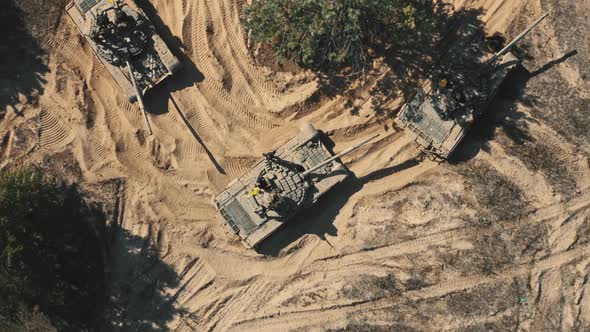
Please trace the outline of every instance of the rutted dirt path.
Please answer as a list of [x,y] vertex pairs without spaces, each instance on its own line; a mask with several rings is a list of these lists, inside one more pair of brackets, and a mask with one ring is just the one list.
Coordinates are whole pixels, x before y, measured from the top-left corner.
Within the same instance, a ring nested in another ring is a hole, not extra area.
[[[182,53],[185,70],[146,96],[155,136],[144,137],[142,116],[137,105],[130,104],[68,19],[63,19],[56,34],[44,45],[48,51],[50,72],[38,105],[19,105],[24,117],[9,109],[0,122],[0,166],[28,161],[38,162],[56,153],[70,150],[79,164],[84,181],[91,183],[126,178],[121,227],[154,246],[166,267],[150,263],[136,268],[143,273],[137,289],[129,294],[127,318],[138,317],[133,305],[164,297],[166,305],[145,317],[176,331],[339,329],[353,326],[429,330],[446,327],[451,330],[467,327],[541,329],[583,330],[590,328],[588,276],[590,272],[590,178],[588,137],[578,134],[576,110],[563,109],[564,119],[557,121],[555,110],[563,104],[562,95],[569,93],[568,99],[587,106],[589,88],[583,78],[588,72],[586,53],[555,61],[583,41],[562,26],[584,21],[585,4],[571,0],[563,1],[563,7],[576,7],[575,17],[564,17],[558,1],[451,0],[455,8],[484,8],[483,19],[489,33],[500,32],[512,38],[544,10],[553,10],[552,16],[524,41],[523,51],[531,56],[516,75],[511,75],[488,110],[485,129],[477,127],[461,149],[477,151],[458,164],[438,164],[422,159],[411,141],[392,120],[400,98],[385,99],[393,114],[383,117],[372,109],[371,90],[393,71],[384,62],[377,62],[364,81],[353,82],[354,94],[314,97],[320,86],[312,72],[276,73],[258,64],[247,47],[246,35],[238,22],[243,0],[152,1],[152,6],[173,39],[174,52]],[[344,159],[356,176],[336,189],[265,243],[260,253],[245,249],[234,239],[227,237],[212,202],[214,195],[253,164],[265,152],[285,142],[307,121],[331,135],[338,153],[360,138],[380,131],[382,137]],[[121,261],[125,271],[140,263]],[[162,282],[172,270],[175,282]]]

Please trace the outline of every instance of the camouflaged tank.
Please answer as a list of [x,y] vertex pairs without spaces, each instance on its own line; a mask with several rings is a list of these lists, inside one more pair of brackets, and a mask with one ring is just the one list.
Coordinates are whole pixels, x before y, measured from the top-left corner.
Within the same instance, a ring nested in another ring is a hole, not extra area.
[[378,134],[373,136],[334,156],[330,152],[322,142],[320,133],[311,125],[306,125],[300,134],[273,152],[263,154],[264,158],[254,165],[247,173],[231,182],[214,200],[228,230],[239,237],[244,245],[249,248],[254,247],[293,217],[305,207],[312,205],[325,193],[335,185],[345,180],[351,174],[338,159],[374,139]]
[[458,32],[458,42],[451,47],[439,65],[432,72],[429,79],[422,86],[420,90],[410,102],[403,106],[398,116],[398,121],[410,132],[414,135],[414,139],[419,148],[434,160],[446,160],[452,154],[473,124],[475,120],[485,109],[510,71],[520,62],[509,50],[514,44],[520,40],[540,23],[549,14],[545,14],[494,56],[490,51],[489,46],[479,28],[468,24],[460,28]]
[[147,126],[151,135],[151,131],[143,103],[142,96],[146,91],[177,71],[181,68],[181,64],[168,48],[142,10],[123,1],[115,0],[74,0],[67,5],[66,10],[102,63],[111,74],[131,102],[138,101],[143,112]]

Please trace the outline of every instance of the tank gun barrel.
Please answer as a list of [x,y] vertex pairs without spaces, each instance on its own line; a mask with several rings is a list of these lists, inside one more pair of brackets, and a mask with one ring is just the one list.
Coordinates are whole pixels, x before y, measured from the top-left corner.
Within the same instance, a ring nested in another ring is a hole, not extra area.
[[134,75],[133,68],[130,62],[127,59],[126,63],[128,68],[130,78],[133,84],[138,102],[143,115],[150,137],[153,134],[152,131],[150,123],[148,119],[146,110],[144,105],[141,91],[139,89]]
[[522,39],[538,25],[544,19],[550,14],[548,12],[544,14],[526,29],[516,37],[507,45],[494,56],[490,61],[492,63],[508,52],[514,45]]
[[371,141],[379,136],[380,136],[380,134],[376,134],[372,136],[353,146],[330,158],[313,167],[306,171],[302,174],[304,177],[309,175],[319,169],[339,158],[344,156],[350,153]]

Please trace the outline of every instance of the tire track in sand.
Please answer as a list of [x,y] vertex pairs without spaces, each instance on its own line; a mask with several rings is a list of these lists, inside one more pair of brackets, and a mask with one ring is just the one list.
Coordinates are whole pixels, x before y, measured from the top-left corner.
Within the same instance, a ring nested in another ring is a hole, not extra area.
[[[88,59],[95,54],[89,48],[84,46],[86,40],[81,37],[78,37],[78,31],[72,31],[76,29],[69,26],[74,24],[69,22],[68,26],[70,35],[69,37],[62,35],[56,35],[48,40],[48,47],[54,50],[69,63],[74,65],[74,67],[82,70],[88,68],[87,58]],[[84,40],[82,43],[79,41]]]
[[159,192],[159,194],[163,197],[161,201],[168,204],[182,215],[202,216],[205,217],[214,213],[214,208],[206,199],[197,197],[189,190],[185,189],[172,177],[165,175],[153,165],[153,161],[146,148],[142,146],[134,139],[128,139],[124,141],[120,140],[117,144],[117,157],[120,162],[127,167],[129,173],[138,179],[147,179]]
[[[256,68],[250,61],[251,57],[246,51],[245,36],[238,31],[242,31],[237,12],[238,7],[235,1],[229,1],[219,1],[216,6],[217,12],[215,16],[219,18],[222,29],[221,40],[222,45],[225,44],[231,60],[236,69],[234,72],[240,76],[240,80],[236,83],[243,86],[245,96],[265,108],[271,106],[274,102],[270,96],[279,94],[267,80],[263,79],[264,75],[260,72],[260,68]],[[225,43],[222,39],[226,39]]]
[[330,322],[347,321],[349,316],[355,313],[363,313],[386,309],[397,304],[401,304],[408,299],[412,301],[419,301],[436,298],[489,283],[508,279],[527,274],[540,271],[557,268],[578,258],[590,255],[590,244],[576,249],[555,254],[539,261],[528,262],[507,268],[491,276],[485,276],[477,275],[459,278],[414,291],[405,292],[403,298],[396,296],[380,298],[363,301],[352,302],[346,305],[341,305],[319,309],[294,311],[287,313],[276,313],[236,322],[231,326],[233,330],[244,330],[271,331],[301,328],[326,327]]
[[[191,22],[187,22],[183,32],[184,40],[190,41],[190,45],[186,46],[191,49],[196,58],[196,64],[199,70],[203,72],[205,79],[200,85],[200,90],[209,103],[218,111],[223,111],[228,115],[227,120],[234,118],[241,124],[251,129],[270,129],[276,125],[273,117],[269,116],[262,116],[248,109],[250,105],[246,106],[235,100],[222,86],[219,73],[224,71],[222,67],[215,68],[211,62],[215,60],[208,37],[210,29],[216,29],[206,2],[202,0],[198,2],[199,10],[192,8]],[[233,125],[229,121],[228,125]]]
[[[412,240],[396,244],[348,254],[324,257],[313,262],[304,268],[301,272],[308,272],[332,270],[337,270],[349,266],[363,264],[367,262],[377,262],[392,257],[398,256],[408,252],[413,252],[426,249],[431,246],[457,240],[484,232],[481,228],[475,227],[465,227],[441,232],[429,235]],[[563,217],[564,211],[571,217],[575,216],[581,212],[587,210],[590,206],[590,200],[586,197],[581,197],[580,199],[571,201],[569,207],[564,208],[558,203],[549,205],[540,209],[528,219],[528,223],[550,223],[557,218]]]
[[224,306],[222,310],[218,311],[214,318],[210,319],[207,319],[206,330],[211,331],[227,331],[232,322],[238,317],[240,317],[242,313],[250,308],[254,307],[253,304],[258,298],[256,294],[263,293],[267,287],[266,282],[255,280],[244,290],[235,296]]
[[40,146],[46,149],[58,149],[70,143],[75,138],[71,131],[61,121],[56,114],[62,112],[66,112],[60,106],[52,102],[48,104],[45,100],[42,104],[42,109],[40,115],[40,122],[41,124],[39,134],[40,142]]
[[207,266],[206,262],[203,261],[198,257],[183,256],[178,263],[172,264],[179,266],[175,266],[175,270],[180,271],[179,276],[179,286],[172,291],[173,293],[171,297],[180,307],[189,307],[191,306],[189,302],[199,295],[212,284],[216,276],[214,272]]

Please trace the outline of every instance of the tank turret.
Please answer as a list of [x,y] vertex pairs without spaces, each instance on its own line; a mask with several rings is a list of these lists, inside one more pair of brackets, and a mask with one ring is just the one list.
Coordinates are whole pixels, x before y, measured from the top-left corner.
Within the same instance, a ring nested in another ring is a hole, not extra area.
[[255,246],[303,209],[313,204],[336,184],[345,180],[350,174],[338,159],[368,143],[380,135],[374,135],[336,155],[332,155],[324,144],[318,131],[312,125],[307,125],[299,135],[276,150],[264,154],[264,158],[245,174],[241,177],[231,182],[226,189],[215,198],[215,202],[229,231],[237,235],[248,248]]
[[534,29],[549,14],[544,14],[496,54],[492,54],[481,30],[469,24],[457,29],[456,36],[457,41],[449,49],[438,65],[410,102],[403,106],[398,116],[398,121],[412,134],[418,147],[432,159],[441,161],[446,159],[452,154],[473,124],[476,118],[481,115],[495,95],[504,79],[520,61],[509,51],[512,47]]
[[181,67],[179,61],[170,51],[142,10],[131,3],[120,0],[73,0],[65,9],[100,60],[126,94],[130,102],[138,101],[150,134],[151,132],[142,96],[146,91],[177,71]]

